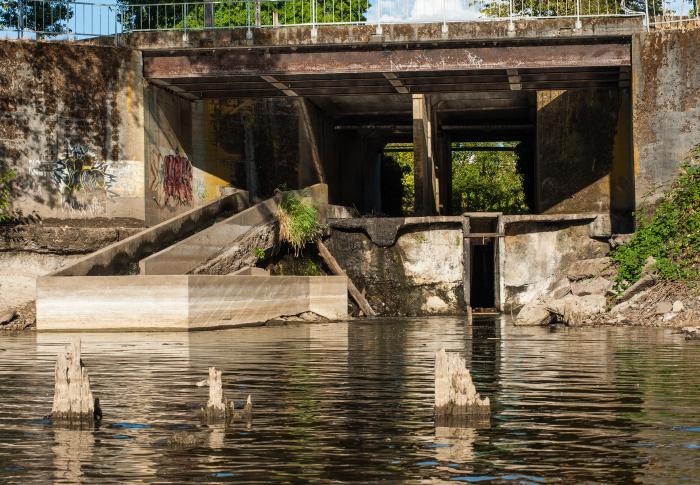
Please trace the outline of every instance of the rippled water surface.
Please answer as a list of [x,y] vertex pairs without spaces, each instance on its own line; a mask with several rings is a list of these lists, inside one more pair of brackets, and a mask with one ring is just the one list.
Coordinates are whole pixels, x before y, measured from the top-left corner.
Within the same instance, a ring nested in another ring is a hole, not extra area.
[[[45,333],[3,337],[0,341],[0,482],[92,482],[281,481],[285,482],[374,481],[517,483],[700,483],[700,344],[687,342],[670,331],[650,329],[516,329],[504,321],[480,320],[469,330],[461,319],[440,318],[255,328],[185,334],[91,334],[83,336],[83,358],[91,377],[93,393],[101,399],[105,419],[97,430],[75,431],[56,429],[40,417],[51,412],[54,359],[71,335]],[[493,415],[490,423],[460,428],[435,428],[432,415],[434,352],[441,348],[462,353],[470,364],[478,390],[491,398]],[[195,386],[212,365],[223,369],[225,390],[238,401],[252,393],[256,408],[251,428],[240,422],[228,427],[200,427],[197,408],[207,400],[207,390]],[[193,449],[172,449],[164,441],[181,429],[197,434],[203,445]]]

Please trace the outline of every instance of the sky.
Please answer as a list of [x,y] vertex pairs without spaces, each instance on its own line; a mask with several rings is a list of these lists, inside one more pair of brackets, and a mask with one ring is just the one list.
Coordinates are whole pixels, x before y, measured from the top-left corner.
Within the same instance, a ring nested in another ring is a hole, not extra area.
[[[480,5],[468,6],[478,2],[466,0],[382,0],[381,16],[383,22],[402,21],[411,21],[420,22],[443,21],[443,5],[448,17],[444,20],[450,21],[459,20],[466,20],[479,17]],[[376,22],[379,16],[378,0],[373,0],[367,16],[369,22]]]
[[[479,10],[489,0],[382,0],[381,15],[382,21],[386,23],[395,22],[420,22],[461,21],[480,18]],[[71,29],[83,33],[107,33],[106,16],[102,16],[102,25],[100,25],[100,9],[96,8],[78,7],[75,17],[71,20]],[[700,1],[700,0],[687,0],[683,3],[679,0],[667,0],[667,6],[683,14],[687,14],[690,8],[690,1]],[[369,0],[372,5],[368,11],[367,16],[369,23],[376,23],[379,17],[379,0]],[[78,0],[87,3],[95,3],[105,5],[114,5],[117,0]],[[109,33],[113,33],[113,23],[114,19],[113,12],[110,16],[110,29]],[[443,6],[447,17],[443,19]],[[77,29],[73,29],[73,25],[77,25]],[[0,38],[4,37],[0,30]]]

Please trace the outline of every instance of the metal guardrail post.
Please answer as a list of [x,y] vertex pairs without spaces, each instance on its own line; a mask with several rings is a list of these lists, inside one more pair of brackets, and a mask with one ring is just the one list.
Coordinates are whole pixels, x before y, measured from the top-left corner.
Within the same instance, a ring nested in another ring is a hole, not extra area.
[[509,0],[509,19],[508,32],[509,34],[513,34],[515,33],[515,29],[513,17],[513,6],[514,8],[513,1],[515,0]]
[[204,25],[205,29],[210,29],[214,28],[214,4],[210,2],[206,2],[204,5]]
[[376,29],[376,35],[382,35],[383,31],[381,23],[382,13],[382,0],[378,0],[378,17]]
[[448,27],[446,19],[447,18],[446,5],[446,1],[442,0],[442,4],[443,18],[442,33],[447,35],[448,31]]
[[18,38],[22,39],[23,37],[24,25],[24,1],[22,0],[18,0],[18,19],[17,23],[18,33]]
[[261,13],[261,0],[255,0],[255,27],[259,29],[262,25]]
[[312,39],[316,39],[318,34],[317,23],[317,0],[311,0],[311,35]]
[[581,30],[582,28],[582,23],[580,17],[580,0],[576,0],[576,15],[575,30]]
[[251,23],[251,0],[247,0],[246,2],[247,12],[247,27],[246,38],[250,41],[253,37]]
[[649,4],[648,0],[645,0],[645,17],[644,22],[646,30],[649,31],[650,29],[649,9]]

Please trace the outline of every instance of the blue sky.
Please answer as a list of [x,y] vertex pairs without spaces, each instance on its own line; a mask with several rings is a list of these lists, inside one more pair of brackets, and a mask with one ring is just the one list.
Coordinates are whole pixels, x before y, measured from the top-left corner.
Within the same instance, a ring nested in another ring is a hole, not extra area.
[[[487,0],[381,0],[382,4],[381,13],[383,22],[404,22],[408,21],[419,22],[438,22],[443,20],[443,3],[446,14],[446,21],[460,21],[473,19],[481,17],[479,12],[481,7]],[[78,6],[74,17],[71,21],[71,30],[81,33],[105,34],[114,32],[114,12],[109,15],[109,31],[107,25],[107,13],[105,8],[92,8]],[[668,6],[681,14],[687,14],[691,7],[691,2],[697,0],[674,0],[666,2]],[[371,6],[367,15],[369,23],[375,23],[379,17],[378,0],[370,0]],[[102,5],[115,5],[117,0],[95,0]],[[90,0],[81,0],[86,3],[90,3]],[[4,35],[0,31],[0,39]]]

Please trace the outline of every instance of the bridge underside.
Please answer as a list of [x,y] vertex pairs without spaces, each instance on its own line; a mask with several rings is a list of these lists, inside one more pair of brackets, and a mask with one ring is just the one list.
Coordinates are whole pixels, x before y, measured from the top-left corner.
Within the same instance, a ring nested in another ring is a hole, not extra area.
[[[147,49],[143,51],[144,75],[152,84],[183,100],[215,106],[235,100],[265,100],[285,115],[264,114],[266,130],[249,130],[240,136],[250,145],[251,137],[288,129],[290,105],[297,114],[299,145],[291,150],[299,156],[298,185],[328,182],[331,202],[356,207],[365,213],[387,213],[382,174],[382,156],[388,143],[412,143],[414,154],[415,214],[452,214],[452,150],[455,142],[517,142],[528,204],[534,213],[571,212],[610,212],[615,220],[626,221],[634,209],[633,179],[630,144],[630,92],[631,50],[628,36],[476,42],[376,43],[349,45],[263,46],[226,48]],[[242,148],[239,157],[264,172],[260,152],[269,150],[264,146]],[[231,113],[243,108],[237,103]],[[265,143],[278,144],[277,138]]]
[[308,97],[383,94],[420,94],[485,91],[563,89],[628,86],[630,78],[630,44],[623,39],[603,43],[520,45],[457,47],[413,46],[409,48],[393,45],[382,48],[311,50],[268,49],[164,50],[144,51],[144,74],[148,79],[189,99],[211,99],[215,98],[297,96]]

